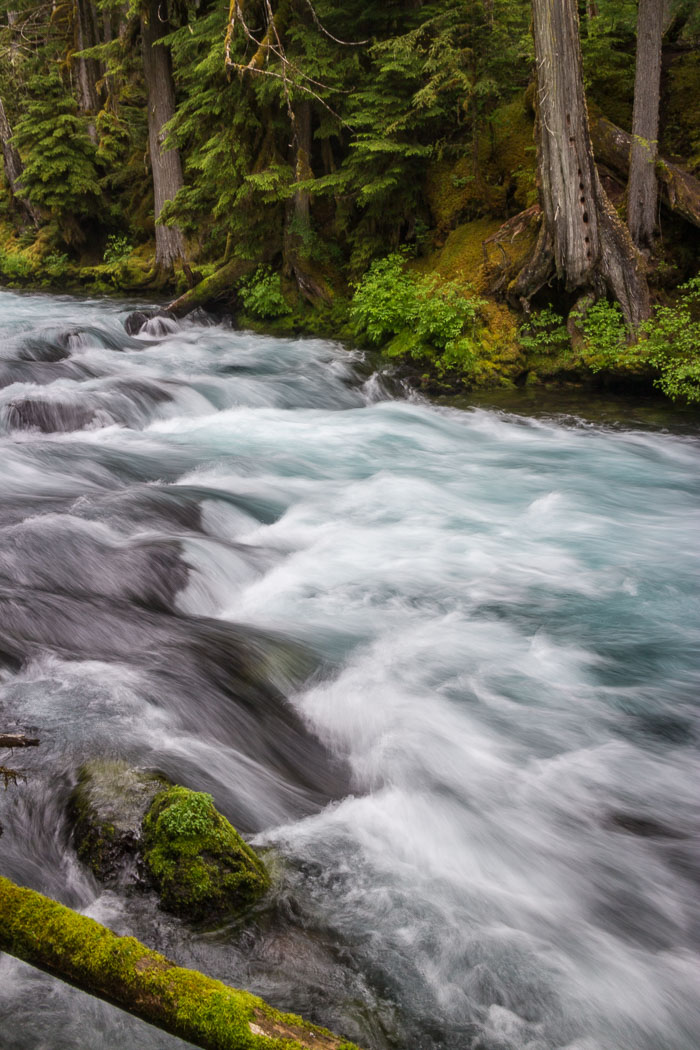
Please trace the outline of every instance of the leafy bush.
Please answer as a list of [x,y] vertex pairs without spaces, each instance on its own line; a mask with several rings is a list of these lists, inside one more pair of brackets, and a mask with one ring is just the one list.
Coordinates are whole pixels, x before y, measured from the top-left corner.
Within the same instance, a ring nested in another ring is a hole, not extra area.
[[627,330],[620,305],[601,299],[588,309],[583,322],[583,328],[588,366],[595,372],[619,363],[621,356],[627,349]]
[[415,279],[404,270],[405,257],[397,252],[374,262],[358,284],[353,297],[350,312],[350,320],[356,335],[365,338],[370,344],[379,345],[413,323],[415,310]]
[[642,326],[643,338],[638,345],[637,349],[642,359],[657,368],[660,374],[655,384],[669,397],[675,399],[682,398],[689,402],[700,402],[700,274],[680,287],[681,298],[674,306],[658,306],[653,317]]
[[351,303],[350,318],[355,334],[375,346],[392,339],[387,351],[390,356],[410,355],[416,358],[432,358],[439,372],[456,368],[469,372],[473,363],[473,342],[466,337],[474,335],[484,301],[465,294],[465,286],[459,282],[446,280],[435,274],[425,275],[412,274],[404,269],[405,257],[400,253],[393,253],[383,259],[374,262],[357,286]]
[[550,307],[546,307],[536,313],[531,314],[527,321],[519,329],[518,336],[520,344],[525,351],[540,355],[544,354],[555,356],[570,350],[570,340],[568,331],[563,317]]
[[55,251],[43,256],[42,263],[43,268],[48,276],[53,280],[58,280],[66,275],[66,270],[69,264],[68,254]]
[[28,259],[20,253],[16,252],[7,252],[0,250],[0,274],[5,279],[11,282],[27,280],[32,274],[32,267]]
[[126,258],[132,252],[133,247],[128,238],[124,235],[113,235],[108,236],[105,249],[103,256],[103,262],[107,264],[114,264],[119,262]]
[[251,277],[245,278],[239,283],[238,292],[245,311],[254,317],[261,319],[280,317],[291,312],[290,308],[283,296],[279,274],[275,273],[268,266],[260,266]]
[[414,288],[414,318],[417,336],[420,342],[444,351],[453,347],[467,327],[473,327],[478,320],[480,307],[484,304],[482,300],[465,296],[463,287],[456,282],[443,280],[436,273],[417,279]]

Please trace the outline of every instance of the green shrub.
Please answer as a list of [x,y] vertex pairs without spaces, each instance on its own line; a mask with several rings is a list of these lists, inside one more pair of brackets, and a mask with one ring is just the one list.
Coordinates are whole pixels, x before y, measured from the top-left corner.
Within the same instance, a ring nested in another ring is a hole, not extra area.
[[568,331],[563,317],[550,307],[546,307],[532,314],[519,329],[518,336],[521,347],[527,352],[538,355],[548,355],[555,356],[569,351],[571,345]]
[[582,327],[584,333],[586,362],[593,372],[621,363],[621,357],[627,353],[627,329],[620,305],[601,299],[589,308],[584,318]]
[[20,253],[16,252],[5,252],[0,250],[0,275],[5,279],[11,282],[28,280],[31,277],[33,269],[28,259]]
[[103,256],[103,262],[106,264],[114,264],[120,262],[131,254],[133,247],[127,236],[114,234],[107,237],[105,250]]
[[683,399],[689,402],[700,402],[700,274],[680,287],[681,297],[675,305],[657,307],[652,318],[642,326],[642,338],[636,348],[641,359],[657,368],[660,374],[655,384],[671,399]]
[[412,325],[415,313],[415,279],[404,270],[405,257],[397,252],[372,263],[368,271],[357,284],[350,310],[350,318],[353,330],[358,337],[364,337],[370,344],[378,345]]
[[357,286],[351,303],[350,317],[355,335],[374,345],[389,342],[386,351],[389,356],[410,356],[420,359],[430,359],[440,373],[450,370],[470,371],[474,360],[473,341],[484,301],[466,294],[464,284],[454,280],[445,280],[436,274],[418,275],[404,270],[405,257],[400,253],[393,253],[385,258],[374,262]]
[[267,266],[261,266],[249,277],[243,279],[239,284],[238,293],[246,313],[258,319],[274,318],[289,314],[291,310],[283,295],[281,285],[280,276]]
[[473,328],[478,319],[483,300],[465,296],[463,287],[455,281],[447,281],[432,273],[416,280],[414,294],[414,320],[417,336],[420,342],[443,351],[453,348],[459,338],[467,328]]

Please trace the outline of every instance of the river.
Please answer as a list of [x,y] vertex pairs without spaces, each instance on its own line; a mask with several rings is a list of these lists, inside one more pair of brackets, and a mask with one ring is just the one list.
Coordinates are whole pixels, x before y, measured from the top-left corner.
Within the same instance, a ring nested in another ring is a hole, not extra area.
[[[573,415],[521,415],[495,408],[438,406],[393,388],[357,354],[324,340],[270,338],[200,321],[151,320],[137,336],[126,335],[124,304],[0,292],[0,729],[35,729],[42,746],[11,757],[28,779],[0,793],[0,873],[61,900],[169,955],[344,1033],[369,1050],[692,1050],[700,1046],[700,717],[700,438],[697,431],[587,422]],[[163,914],[151,894],[106,891],[76,859],[66,807],[81,761],[95,755],[120,756],[213,795],[217,806],[274,861],[275,889],[246,924],[200,929]],[[6,956],[0,958],[0,1045],[5,1050],[164,1050],[185,1044]]]

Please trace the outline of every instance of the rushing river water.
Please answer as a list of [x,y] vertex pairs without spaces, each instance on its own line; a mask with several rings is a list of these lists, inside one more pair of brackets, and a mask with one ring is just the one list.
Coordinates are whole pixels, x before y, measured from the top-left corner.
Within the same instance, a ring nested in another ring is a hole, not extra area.
[[[29,779],[0,793],[0,873],[55,897],[189,964],[337,1029],[373,1050],[696,1050],[700,1043],[699,647],[700,643],[700,441],[697,436],[444,407],[392,395],[355,354],[320,340],[278,340],[205,324],[150,321],[138,336],[126,335],[121,305],[0,293],[0,729],[35,727],[41,748],[12,756]],[[159,912],[153,895],[107,892],[75,858],[66,806],[81,760],[94,755],[118,755],[213,795],[219,808],[274,859],[275,889],[247,924],[199,930]],[[156,1050],[185,1044],[5,956],[0,959],[0,1046],[5,1050]]]

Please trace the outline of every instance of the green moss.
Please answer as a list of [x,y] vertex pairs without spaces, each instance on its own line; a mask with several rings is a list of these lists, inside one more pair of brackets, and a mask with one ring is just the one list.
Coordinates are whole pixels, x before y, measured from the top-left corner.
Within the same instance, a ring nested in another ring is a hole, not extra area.
[[680,55],[674,60],[668,72],[667,87],[663,104],[663,121],[661,151],[674,155],[680,155],[686,158],[689,168],[696,173],[700,173],[700,53],[696,51]]
[[462,156],[455,161],[441,160],[434,163],[427,169],[425,195],[439,235],[458,225],[486,215],[506,217],[512,210],[523,210],[535,202],[537,198],[535,180],[536,158],[533,136],[532,116],[523,97],[499,107],[490,115],[488,132],[482,135],[470,155]]
[[458,226],[448,234],[444,246],[414,264],[415,269],[425,273],[434,272],[446,280],[460,280],[468,284],[477,292],[485,291],[484,264],[484,241],[500,228],[502,222],[498,219],[482,218]]
[[283,1014],[248,992],[232,988],[193,970],[184,969],[130,937],[120,937],[100,924],[36,892],[18,886],[0,876],[0,949],[56,976],[198,1046],[216,1050],[356,1050],[352,1044],[292,1014]]
[[210,795],[191,791],[182,787],[173,787],[157,795],[143,822],[145,862],[160,894],[162,904],[166,909],[193,919],[211,918],[246,908],[256,901],[269,887],[269,878],[262,862],[223,816],[215,809]]

